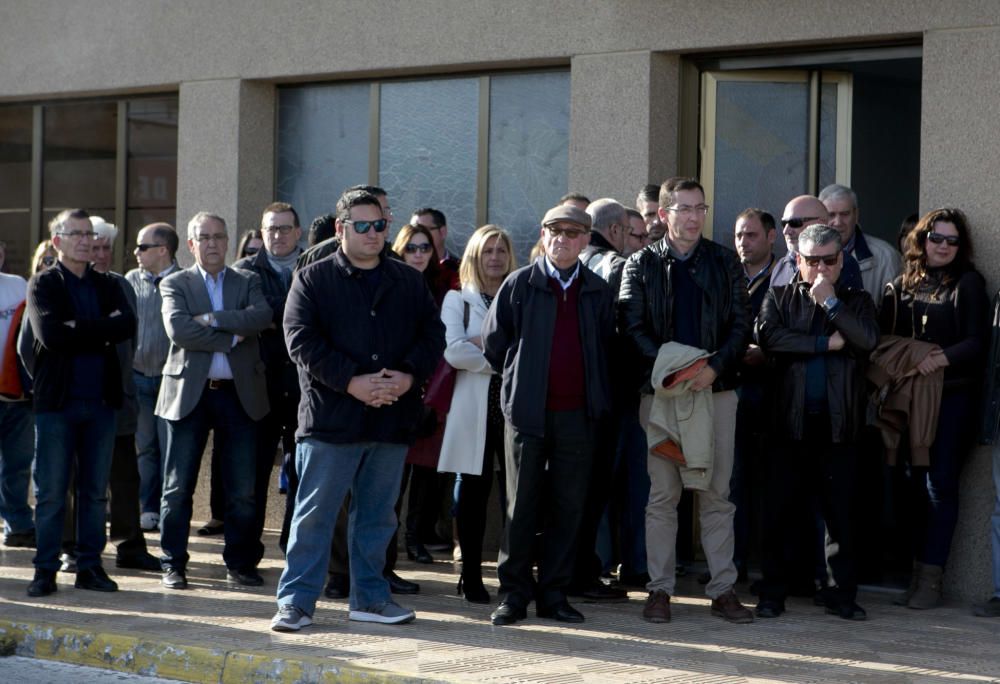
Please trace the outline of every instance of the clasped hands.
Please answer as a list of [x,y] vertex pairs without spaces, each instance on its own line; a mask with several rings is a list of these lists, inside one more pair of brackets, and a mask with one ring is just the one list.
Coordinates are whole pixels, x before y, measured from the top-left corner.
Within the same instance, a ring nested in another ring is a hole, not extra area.
[[379,371],[374,373],[358,375],[351,378],[347,388],[349,394],[367,406],[375,408],[393,404],[413,386],[413,376],[407,373],[383,368]]

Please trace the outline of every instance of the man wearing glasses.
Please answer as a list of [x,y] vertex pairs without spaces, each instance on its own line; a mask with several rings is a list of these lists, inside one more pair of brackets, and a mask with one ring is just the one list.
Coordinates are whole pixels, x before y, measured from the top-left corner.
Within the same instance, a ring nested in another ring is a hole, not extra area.
[[162,371],[170,345],[163,322],[160,283],[164,278],[178,270],[175,257],[179,244],[177,233],[168,223],[153,223],[142,228],[137,234],[134,254],[139,267],[128,272],[125,277],[136,293],[138,332],[132,367],[136,390],[138,415],[135,439],[140,481],[140,525],[144,531],[158,530],[159,526],[162,485],[162,458],[166,448],[166,423],[154,413],[161,382]]
[[135,336],[136,319],[118,282],[90,266],[95,233],[86,211],[76,209],[60,212],[49,226],[58,259],[56,265],[33,276],[29,283],[26,311],[34,338],[34,357],[30,371],[33,378],[36,431],[35,471],[37,552],[34,561],[35,575],[27,590],[29,596],[44,596],[55,593],[68,481],[75,460],[77,505],[77,588],[110,592],[118,589],[102,568],[100,557],[106,543],[105,533],[107,490],[115,433],[115,410],[121,406],[123,389],[116,345]]
[[261,357],[265,365],[269,412],[258,424],[256,471],[254,496],[256,511],[256,534],[259,539],[263,532],[271,473],[275,460],[275,448],[281,446],[281,453],[289,457],[294,451],[294,435],[297,424],[297,408],[299,397],[297,373],[285,347],[282,323],[285,305],[297,260],[302,251],[298,244],[302,234],[298,214],[291,204],[275,202],[264,208],[261,220],[263,247],[260,251],[237,262],[234,267],[256,273],[260,279],[264,296],[272,312],[271,325],[260,334]]
[[[785,285],[795,281],[798,271],[798,263],[796,259],[798,236],[806,228],[812,225],[826,224],[828,210],[819,199],[811,195],[802,195],[794,198],[786,205],[780,221],[787,251],[774,265],[771,272],[770,287]],[[862,276],[858,262],[847,253],[840,276],[841,280],[852,287],[863,287]]]
[[200,211],[188,223],[188,247],[195,259],[196,265],[168,276],[160,284],[163,323],[170,342],[155,413],[167,422],[167,448],[164,458],[164,479],[160,513],[162,584],[171,589],[186,589],[187,547],[194,489],[210,429],[214,434],[213,458],[221,458],[221,471],[226,484],[225,535],[224,557],[228,580],[246,586],[259,586],[264,582],[256,567],[263,553],[259,537],[255,534],[254,475],[257,423],[269,412],[265,380],[257,335],[272,324],[272,316],[256,274],[225,267],[228,237],[225,221],[218,215]]
[[352,495],[349,526],[351,620],[392,624],[410,622],[416,615],[392,601],[389,584],[383,573],[387,545],[399,523],[393,508],[399,491],[406,453],[422,410],[420,388],[434,370],[444,348],[444,330],[435,301],[416,270],[383,254],[388,225],[377,198],[369,192],[351,191],[338,199],[336,229],[341,244],[334,255],[299,270],[293,282],[285,306],[284,331],[290,357],[297,367],[301,394],[296,451],[296,469],[299,480],[283,572],[277,590],[278,610],[270,623],[274,631],[296,631],[311,624],[316,602],[323,590],[330,556],[330,543],[339,510],[349,489]]
[[[533,263],[512,273],[500,288],[483,324],[482,337],[485,357],[496,372],[502,374],[501,405],[507,424],[506,453],[507,513],[498,566],[500,604],[490,617],[493,625],[509,625],[525,618],[528,604],[535,599],[537,616],[574,624],[585,620],[565,599],[575,560],[578,534],[586,502],[598,422],[605,418],[611,407],[608,366],[613,330],[614,293],[607,283],[578,260],[590,240],[591,216],[573,205],[560,205],[549,210],[543,217],[541,235],[545,253]],[[536,533],[543,531],[536,584],[532,576]]]
[[866,612],[855,602],[857,587],[853,526],[853,506],[858,454],[857,442],[865,422],[865,362],[880,338],[873,299],[862,289],[851,287],[839,280],[845,257],[839,232],[826,225],[812,225],[798,236],[798,276],[792,284],[770,288],[766,296],[757,322],[756,341],[774,365],[775,393],[780,402],[773,412],[773,447],[770,452],[765,513],[764,576],[756,615],[763,618],[776,618],[783,612],[796,561],[800,521],[813,519],[812,497],[818,498],[829,535],[836,544],[828,559],[837,587],[822,593],[827,612],[849,620],[865,620]]
[[[728,499],[734,452],[737,373],[749,340],[751,321],[744,272],[734,251],[702,237],[707,207],[703,188],[696,179],[675,177],[664,182],[660,189],[658,216],[666,228],[665,238],[630,258],[624,270],[619,302],[619,327],[635,346],[641,387],[640,420],[646,422],[653,403],[650,376],[662,344],[673,341],[712,353],[704,367],[692,378],[690,392],[712,389],[714,452],[710,482],[698,494],[702,541],[711,577],[705,592],[712,600],[711,613],[734,623],[752,622],[753,614],[741,604],[733,589],[738,574],[734,564],[734,506]],[[671,621],[670,600],[675,587],[677,510],[683,488],[680,468],[674,461],[651,454],[648,459],[651,488],[646,512],[648,597],[642,616],[648,621],[660,623]]]
[[625,246],[622,256],[627,257],[651,243],[649,234],[647,233],[645,221],[640,213],[633,209],[626,209],[629,221],[628,230],[626,235]]

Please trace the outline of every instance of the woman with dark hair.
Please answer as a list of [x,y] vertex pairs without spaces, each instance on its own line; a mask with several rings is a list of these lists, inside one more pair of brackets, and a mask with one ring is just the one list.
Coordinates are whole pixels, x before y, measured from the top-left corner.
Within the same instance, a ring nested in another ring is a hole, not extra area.
[[406,263],[424,274],[427,283],[439,307],[442,303],[445,295],[449,291],[448,283],[442,281],[438,255],[429,229],[419,224],[405,224],[400,230],[392,246],[392,250]]
[[880,314],[881,333],[921,341],[928,350],[916,353],[914,372],[926,377],[943,370],[943,379],[935,433],[928,449],[910,443],[910,477],[914,498],[914,568],[910,588],[893,602],[922,610],[940,604],[942,575],[948,557],[957,518],[960,468],[973,443],[988,329],[988,303],[983,276],[973,267],[970,231],[965,214],[956,208],[940,208],[925,214],[904,239],[904,272],[888,285]]
[[237,260],[242,259],[248,256],[254,256],[262,248],[264,243],[260,229],[255,228],[245,232],[241,238],[237,248]]

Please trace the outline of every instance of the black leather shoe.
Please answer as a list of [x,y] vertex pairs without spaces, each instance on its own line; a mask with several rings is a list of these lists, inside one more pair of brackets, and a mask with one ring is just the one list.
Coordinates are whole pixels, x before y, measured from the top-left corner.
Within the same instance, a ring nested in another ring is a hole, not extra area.
[[5,546],[16,548],[36,548],[36,534],[34,529],[31,530],[23,532],[9,532],[5,534],[3,542]]
[[227,579],[244,586],[259,586],[263,585],[264,581],[257,569],[252,567],[241,569],[227,569]]
[[854,601],[846,600],[836,604],[828,604],[826,608],[826,613],[836,615],[843,619],[857,621],[863,621],[867,619],[867,614],[865,610]]
[[407,595],[419,593],[421,587],[417,583],[405,580],[392,571],[386,571],[383,575],[389,584],[391,593],[394,594]]
[[114,592],[118,590],[118,584],[110,579],[101,565],[78,570],[74,586],[80,589],[90,590],[104,592]]
[[511,625],[527,617],[525,608],[516,606],[506,602],[501,602],[491,615],[491,623],[496,626]]
[[36,569],[34,575],[33,579],[27,588],[27,595],[33,597],[41,597],[50,595],[57,591],[56,576],[56,572],[51,570]]
[[607,585],[599,581],[581,591],[579,595],[583,597],[586,602],[622,602],[628,600],[628,593],[623,589]]
[[783,603],[775,600],[765,599],[761,599],[755,609],[755,615],[760,618],[777,618],[785,611],[785,607]]
[[563,601],[545,608],[538,608],[536,611],[538,617],[543,618],[554,619],[561,622],[572,623],[582,623],[585,619],[583,615],[575,609],[566,601]]
[[414,543],[407,543],[406,548],[407,557],[412,561],[424,564],[431,564],[435,561],[424,545],[418,542]]
[[164,570],[161,582],[163,586],[172,589],[188,589],[188,584],[184,571],[172,568],[168,568]]
[[124,569],[133,569],[158,572],[162,570],[159,560],[147,552],[143,552],[138,554],[116,557],[116,567]]
[[331,599],[345,599],[349,597],[350,585],[350,580],[349,576],[341,573],[330,573],[328,582],[325,588],[324,593],[325,597]]

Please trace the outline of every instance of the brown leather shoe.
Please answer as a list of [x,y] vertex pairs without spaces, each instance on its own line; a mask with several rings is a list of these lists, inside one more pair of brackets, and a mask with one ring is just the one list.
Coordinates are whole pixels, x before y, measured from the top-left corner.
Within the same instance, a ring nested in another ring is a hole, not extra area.
[[753,622],[754,618],[751,610],[743,606],[733,590],[732,589],[713,600],[711,604],[711,614],[722,618],[731,623],[744,624]]
[[654,623],[667,623],[671,621],[670,596],[665,591],[657,590],[649,593],[642,615],[645,620]]

